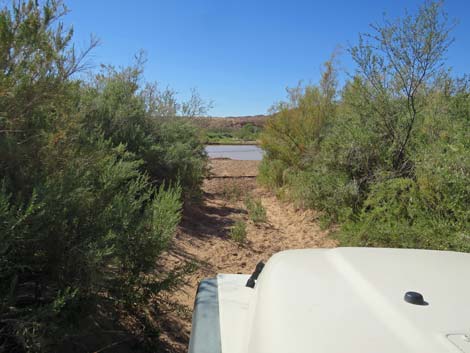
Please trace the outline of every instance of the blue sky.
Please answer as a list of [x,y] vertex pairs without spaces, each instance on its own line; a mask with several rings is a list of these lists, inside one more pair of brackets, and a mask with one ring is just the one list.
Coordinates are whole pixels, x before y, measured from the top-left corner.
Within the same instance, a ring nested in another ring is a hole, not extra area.
[[[142,49],[146,51],[148,60],[144,78],[149,81],[157,81],[163,86],[172,86],[183,100],[193,88],[197,88],[203,98],[214,100],[214,105],[210,115],[221,116],[263,114],[274,102],[284,98],[286,86],[295,86],[299,80],[317,82],[321,66],[338,46],[345,48],[355,43],[359,32],[368,31],[370,23],[381,19],[385,11],[391,18],[403,14],[405,9],[414,11],[421,2],[413,0],[331,0],[327,1],[299,0],[278,1],[274,0],[166,0],[136,0],[132,1],[114,0],[78,0],[66,2],[71,11],[64,22],[75,27],[74,41],[79,46],[84,46],[91,33],[100,38],[101,45],[92,53],[91,62],[96,65],[103,63],[123,66],[131,64],[135,53]],[[470,0],[447,0],[444,6],[450,17],[460,21],[452,34],[456,39],[448,54],[448,62],[457,74],[469,73],[470,53]],[[344,49],[340,59],[342,69],[352,71],[354,67],[347,53]]]

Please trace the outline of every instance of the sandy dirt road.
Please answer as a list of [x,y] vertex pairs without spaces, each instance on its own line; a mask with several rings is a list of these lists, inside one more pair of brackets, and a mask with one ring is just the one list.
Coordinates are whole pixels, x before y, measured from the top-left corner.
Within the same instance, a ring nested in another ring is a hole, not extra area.
[[[189,276],[180,290],[163,300],[167,302],[162,313],[165,323],[161,330],[166,352],[187,353],[191,324],[192,307],[198,283],[201,279],[214,276],[218,273],[251,273],[259,261],[266,261],[272,254],[287,249],[321,247],[335,247],[335,241],[328,237],[328,232],[321,230],[316,220],[315,211],[297,209],[291,204],[280,201],[269,191],[257,185],[256,178],[259,161],[240,161],[211,159],[211,177],[205,180],[203,201],[201,205],[193,206],[186,210],[183,221],[169,251],[162,260],[162,265],[166,267],[174,267],[190,261],[197,265],[197,270]],[[248,197],[261,200],[267,214],[267,223],[255,224],[249,219],[244,200]],[[230,238],[230,229],[237,220],[245,221],[247,225],[247,237],[245,244],[239,244]]]

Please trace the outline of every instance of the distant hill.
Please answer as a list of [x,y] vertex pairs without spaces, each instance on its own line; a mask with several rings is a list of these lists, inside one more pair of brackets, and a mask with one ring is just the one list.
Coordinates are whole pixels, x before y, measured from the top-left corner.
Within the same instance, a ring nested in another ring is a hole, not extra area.
[[239,129],[245,125],[250,124],[260,127],[263,127],[265,123],[269,116],[267,115],[256,115],[252,116],[225,117],[208,117],[198,118],[194,121],[200,126],[204,128],[211,129]]

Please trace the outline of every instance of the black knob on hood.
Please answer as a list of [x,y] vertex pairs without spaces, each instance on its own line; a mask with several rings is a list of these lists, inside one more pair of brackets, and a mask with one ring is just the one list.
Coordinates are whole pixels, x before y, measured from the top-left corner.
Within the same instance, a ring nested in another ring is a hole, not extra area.
[[405,293],[404,300],[408,303],[416,305],[428,305],[428,304],[424,299],[422,294],[417,292],[409,291]]

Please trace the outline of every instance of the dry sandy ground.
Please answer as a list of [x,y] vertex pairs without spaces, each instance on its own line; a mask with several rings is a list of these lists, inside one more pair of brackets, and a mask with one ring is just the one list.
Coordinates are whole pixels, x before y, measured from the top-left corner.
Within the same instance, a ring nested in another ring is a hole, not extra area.
[[[189,261],[197,263],[197,270],[188,277],[187,281],[179,291],[166,299],[168,303],[163,313],[165,325],[162,329],[167,352],[186,353],[190,334],[192,307],[198,283],[201,279],[214,276],[218,273],[251,273],[259,261],[266,261],[272,254],[286,249],[320,247],[333,247],[336,243],[317,225],[315,212],[296,209],[293,205],[279,201],[272,193],[258,186],[254,177],[257,173],[258,161],[235,161],[234,160],[211,160],[212,176],[204,182],[204,199],[201,205],[186,210],[184,219],[170,250],[162,262],[165,267],[177,266]],[[249,219],[243,200],[248,196],[260,199],[267,212],[267,222],[262,224],[254,224]],[[229,235],[230,229],[236,220],[247,221],[247,239],[245,244],[241,245],[231,240]]]

